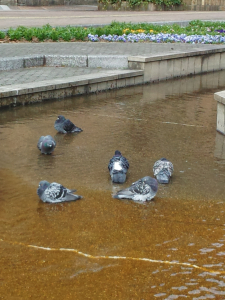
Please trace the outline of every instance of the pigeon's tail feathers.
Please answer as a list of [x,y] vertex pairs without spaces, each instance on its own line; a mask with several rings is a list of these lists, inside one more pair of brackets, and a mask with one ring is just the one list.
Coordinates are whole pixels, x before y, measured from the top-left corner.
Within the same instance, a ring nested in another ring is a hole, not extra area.
[[112,172],[111,174],[111,178],[114,183],[124,183],[126,180],[126,173],[122,172]]
[[73,193],[77,191],[76,189],[71,189],[73,190],[67,189],[67,193]]
[[166,184],[169,183],[170,179],[170,172],[166,169],[162,169],[156,176],[157,181],[162,184]]
[[134,193],[128,189],[123,189],[125,190],[118,191],[117,194],[114,195],[113,198],[122,199],[132,199],[134,195]]
[[82,198],[82,196],[69,193],[64,197],[64,201],[73,201],[78,200]]
[[159,160],[154,163],[153,170],[154,176],[155,176],[161,171],[165,169],[167,169],[167,171],[171,174],[168,176],[172,176],[174,169],[173,164],[169,161],[166,159],[163,158]]
[[74,125],[74,129],[70,132],[81,132],[84,131],[80,128]]

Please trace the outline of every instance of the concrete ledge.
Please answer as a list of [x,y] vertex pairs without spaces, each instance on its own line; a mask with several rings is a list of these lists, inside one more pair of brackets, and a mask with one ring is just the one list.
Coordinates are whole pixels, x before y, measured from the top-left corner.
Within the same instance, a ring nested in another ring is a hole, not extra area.
[[128,57],[124,55],[125,56],[117,55],[118,56],[112,55],[102,55],[98,56],[90,55],[88,57],[88,67],[95,68],[99,68],[99,67],[103,68],[118,69],[127,69],[128,67]]
[[27,56],[25,57],[19,57],[1,58],[0,61],[0,69],[1,71],[6,70],[13,70],[23,68],[32,67],[43,66],[44,64],[44,56]]
[[221,91],[214,94],[214,98],[217,102],[217,131],[225,135],[225,91]]
[[81,94],[97,92],[105,90],[128,86],[136,84],[143,84],[143,71],[137,70],[105,70],[101,73],[96,73],[85,75],[69,77],[64,79],[59,79],[14,85],[6,86],[0,88],[0,107],[5,106],[14,106],[22,104],[22,105],[34,102],[40,102],[44,100],[60,98]]
[[221,103],[225,105],[225,91],[220,91],[222,92],[218,92],[214,94],[214,98],[216,101]]
[[47,55],[45,57],[45,65],[48,66],[58,66],[77,67],[87,67],[88,63],[87,61],[89,56],[85,55]]
[[0,70],[12,70],[21,68],[43,66],[56,66],[77,67],[89,67],[93,68],[116,69],[128,69],[128,58],[125,54],[124,56],[118,55],[44,55],[42,56],[34,56],[20,57],[0,58]]
[[[0,70],[13,70],[23,68],[46,66],[57,67],[55,66],[93,68],[92,74],[85,75],[81,72],[74,71],[73,74],[83,74],[70,77],[19,84],[12,84],[0,88],[0,106],[23,104],[49,99],[66,97],[84,93],[98,92],[104,90],[164,80],[179,77],[184,77],[191,74],[198,74],[211,72],[225,69],[225,47],[214,47],[203,50],[198,50],[196,46],[194,50],[188,51],[178,51],[165,54],[159,53],[156,55],[152,54],[148,56],[110,55],[36,55],[21,57],[4,58],[0,59]],[[219,121],[218,129],[221,133],[225,131],[225,123],[220,116]],[[225,104],[224,97],[218,94],[214,96],[218,103]],[[218,105],[221,115],[222,108]],[[5,84],[10,84],[7,80]],[[105,70],[98,69],[103,67]],[[98,68],[95,72],[94,68]]]
[[225,69],[225,51],[224,47],[219,49],[212,49],[195,51],[183,52],[178,52],[171,54],[167,54],[163,55],[161,54],[148,56],[132,56],[128,57],[128,65],[130,69],[140,69],[144,71],[144,82],[151,82],[169,79],[172,78],[186,76],[193,74],[197,74],[210,72],[217,71]]

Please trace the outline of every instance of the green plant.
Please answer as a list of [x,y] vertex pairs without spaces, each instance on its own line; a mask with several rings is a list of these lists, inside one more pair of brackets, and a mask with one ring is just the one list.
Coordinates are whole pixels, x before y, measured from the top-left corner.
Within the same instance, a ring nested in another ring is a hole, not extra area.
[[[40,41],[44,41],[48,39],[55,41],[64,40],[64,41],[79,40],[83,40],[87,39],[88,34],[97,35],[99,36],[104,35],[120,35],[132,33],[152,33],[156,34],[161,33],[196,35],[217,35],[219,34],[223,36],[225,35],[225,22],[214,22],[194,20],[190,22],[188,26],[182,27],[176,24],[170,25],[158,25],[146,23],[141,23],[137,24],[121,22],[113,22],[109,25],[101,27],[74,27],[70,26],[62,27],[53,27],[48,24],[41,27],[34,27],[28,28],[21,26],[15,29],[10,28],[7,33],[7,37],[12,40],[18,40],[25,39],[28,41],[32,41],[35,37]],[[0,31],[0,38],[3,39],[6,35]],[[156,1],[166,1],[164,0],[153,0]],[[131,1],[140,1],[138,0],[128,0]],[[165,0],[170,1],[172,0]]]
[[0,31],[0,39],[4,39],[6,35],[4,32]]
[[[128,2],[130,7],[140,6],[138,5],[148,3],[153,3],[159,5],[165,5],[167,7],[171,7],[175,5],[180,5],[182,2],[182,0],[123,0],[127,2]],[[121,0],[99,0],[99,3],[101,3],[105,5],[106,8],[107,6],[107,4],[117,4],[121,3]]]

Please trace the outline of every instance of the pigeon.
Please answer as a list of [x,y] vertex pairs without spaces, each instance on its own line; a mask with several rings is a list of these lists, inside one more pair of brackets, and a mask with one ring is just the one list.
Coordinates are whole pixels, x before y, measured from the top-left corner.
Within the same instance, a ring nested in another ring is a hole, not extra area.
[[136,201],[142,201],[142,202],[150,200],[154,198],[157,192],[158,188],[158,183],[156,179],[149,176],[145,176],[132,184],[131,186],[125,189],[118,191],[113,197],[113,198],[122,199],[130,199]]
[[82,129],[73,124],[70,120],[65,118],[65,117],[61,115],[60,114],[55,122],[54,127],[54,128],[61,133],[72,133],[84,131]]
[[174,170],[173,165],[170,161],[165,158],[161,158],[161,159],[155,162],[153,167],[153,171],[154,175],[159,183],[165,184],[169,183],[171,177]]
[[115,155],[111,158],[109,162],[108,167],[112,181],[115,183],[124,183],[126,179],[126,174],[129,167],[129,163],[127,159],[124,157],[122,155],[120,151],[116,150],[115,153]]
[[81,198],[83,197],[78,195],[72,194],[77,190],[71,190],[66,188],[62,185],[56,182],[50,183],[49,182],[44,180],[45,181],[40,181],[39,186],[37,190],[37,193],[40,199],[44,202],[55,203],[59,203],[69,201],[73,201]]
[[48,135],[46,136],[41,136],[39,140],[38,139],[38,143],[37,146],[39,150],[40,150],[42,154],[51,154],[54,150],[56,145],[56,141],[51,137],[53,136]]

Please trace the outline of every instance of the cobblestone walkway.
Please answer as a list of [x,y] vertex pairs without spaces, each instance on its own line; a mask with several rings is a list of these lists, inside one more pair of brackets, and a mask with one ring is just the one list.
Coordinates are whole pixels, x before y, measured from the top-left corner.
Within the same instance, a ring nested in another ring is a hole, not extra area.
[[75,43],[62,42],[58,43],[25,43],[3,44],[0,45],[0,58],[34,55],[93,55],[131,55],[129,56],[138,55],[147,56],[153,54],[165,54],[177,52],[198,51],[199,49],[203,50],[214,49],[219,47],[225,48],[225,45],[182,44],[178,44],[168,43],[164,44],[150,43],[118,43],[109,42],[111,43],[101,42],[77,42]]
[[70,77],[75,76],[79,76],[89,74],[99,73],[105,70],[99,68],[95,69],[89,68],[65,67],[37,67],[35,68],[28,68],[6,71],[1,71],[0,74],[0,86],[6,86],[14,84],[19,84],[35,82],[40,81],[51,80]]

